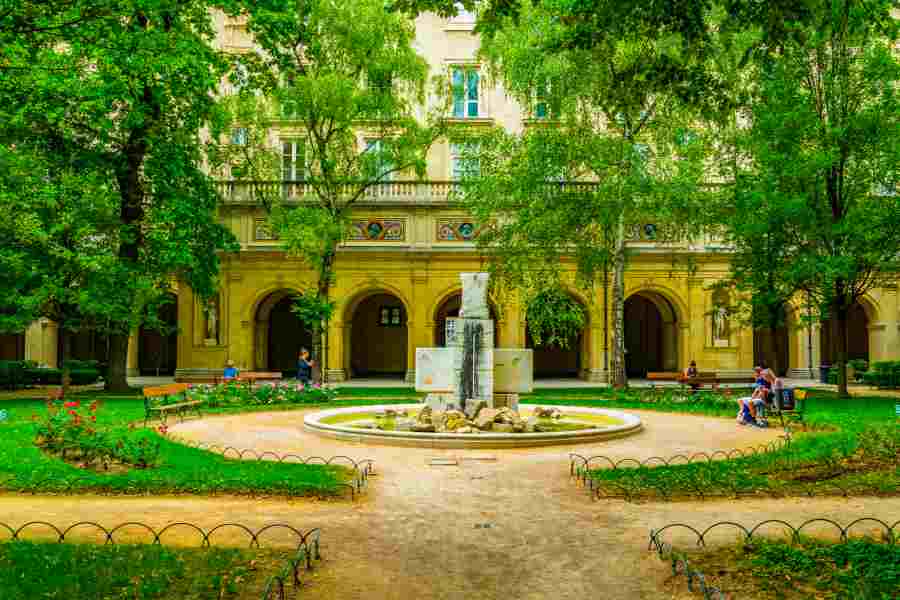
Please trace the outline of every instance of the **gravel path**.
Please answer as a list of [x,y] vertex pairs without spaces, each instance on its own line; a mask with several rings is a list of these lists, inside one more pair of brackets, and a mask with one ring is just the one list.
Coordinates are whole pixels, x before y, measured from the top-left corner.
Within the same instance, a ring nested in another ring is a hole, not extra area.
[[[180,437],[262,450],[375,459],[378,472],[364,497],[355,503],[229,498],[161,497],[34,497],[0,496],[1,520],[16,524],[39,519],[61,524],[92,519],[108,525],[136,519],[159,526],[184,519],[210,525],[233,520],[255,526],[277,521],[305,528],[320,527],[326,560],[303,597],[326,599],[580,599],[585,598],[624,599],[674,597],[679,593],[671,586],[665,566],[647,548],[648,530],[676,520],[699,526],[723,519],[752,523],[775,516],[798,523],[813,515],[829,515],[844,523],[859,515],[874,515],[895,521],[900,518],[900,499],[804,499],[631,504],[620,501],[592,501],[568,476],[568,452],[575,451],[639,458],[757,445],[773,440],[779,432],[738,427],[731,420],[636,411],[645,422],[645,430],[636,436],[592,445],[539,449],[474,451],[417,449],[359,445],[319,437],[302,431],[302,413],[246,414],[189,421],[172,428]],[[457,458],[458,466],[430,466],[432,458]]]

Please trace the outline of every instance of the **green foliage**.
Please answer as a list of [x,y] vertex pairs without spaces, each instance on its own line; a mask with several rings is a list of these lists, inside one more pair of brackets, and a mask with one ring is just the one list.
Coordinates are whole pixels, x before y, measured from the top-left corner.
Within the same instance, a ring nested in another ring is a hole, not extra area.
[[35,444],[51,454],[57,454],[63,459],[88,468],[102,466],[108,470],[111,461],[144,469],[153,466],[158,462],[160,447],[159,440],[140,432],[133,432],[114,434],[97,428],[96,424],[98,408],[97,400],[84,407],[79,400],[48,402],[46,414],[35,418]]
[[[271,189],[250,186],[255,198],[271,211],[271,223],[288,252],[305,260],[318,274],[318,294],[326,300],[332,277],[335,249],[348,235],[351,206],[363,200],[368,189],[401,174],[424,175],[426,152],[439,133],[434,114],[423,125],[416,117],[417,106],[425,105],[429,67],[413,48],[415,32],[412,20],[402,13],[390,12],[380,0],[355,0],[337,3],[322,0],[300,3],[280,0],[262,4],[236,3],[229,9],[236,13],[246,11],[249,32],[260,46],[260,52],[241,56],[241,65],[247,74],[247,84],[225,102],[230,109],[213,127],[213,140],[224,140],[235,126],[248,132],[244,144],[219,144],[218,164],[224,173],[242,182],[288,180],[303,182],[287,195],[278,187]],[[266,137],[274,119],[297,126],[289,140],[297,145],[296,160],[284,171],[280,147],[272,149]],[[366,140],[361,148],[358,133],[359,124],[365,123]]]
[[214,215],[218,198],[204,167],[205,158],[199,135],[214,115],[215,92],[228,63],[215,47],[211,3],[202,0],[174,3],[163,1],[92,2],[78,0],[62,5],[3,1],[0,34],[0,165],[0,251],[3,328],[15,329],[41,315],[59,321],[65,346],[66,333],[88,327],[114,335],[111,375],[124,384],[126,345],[120,341],[145,320],[144,306],[167,292],[172,277],[180,277],[200,296],[210,296],[217,285],[218,251],[236,249],[235,239]]
[[[869,291],[895,281],[899,269],[896,248],[900,245],[900,205],[896,197],[900,166],[900,98],[894,85],[900,76],[900,61],[891,47],[898,37],[898,24],[891,14],[895,2],[823,1],[805,3],[796,13],[783,2],[741,8],[732,2],[732,18],[755,30],[756,37],[745,38],[744,58],[753,58],[743,80],[748,82],[744,106],[739,111],[750,126],[736,128],[734,142],[721,145],[730,154],[720,163],[732,168],[735,209],[729,224],[731,240],[739,242],[738,264],[746,287],[762,293],[758,308],[775,307],[795,290],[807,293],[819,317],[837,320],[834,355],[841,368],[840,389],[846,394],[844,368],[847,350],[846,318],[850,307]],[[779,21],[786,9],[792,18]]]
[[332,388],[323,387],[318,384],[305,386],[301,383],[262,383],[252,387],[235,381],[214,385],[206,384],[191,387],[186,396],[191,400],[200,400],[207,406],[214,408],[306,404],[318,404],[330,402],[337,397],[337,391]]
[[[333,467],[232,459],[177,443],[153,431],[130,429],[128,424],[142,421],[144,414],[143,400],[139,398],[123,399],[108,395],[89,394],[74,396],[85,405],[97,398],[104,398],[104,409],[97,413],[96,428],[104,431],[112,438],[147,439],[154,445],[159,444],[159,454],[154,469],[131,469],[126,472],[100,471],[81,469],[43,451],[34,444],[35,425],[31,418],[45,408],[44,401],[26,400],[6,400],[3,406],[10,414],[10,419],[0,425],[0,488],[13,491],[48,492],[96,492],[118,494],[153,493],[157,494],[174,493],[208,494],[217,493],[331,496],[341,493],[336,484],[350,479],[352,473],[340,467]],[[247,411],[247,405],[229,408],[213,409],[209,412]],[[280,405],[259,405],[258,410],[276,410]],[[384,403],[382,399],[371,403]]]
[[900,587],[900,547],[876,540],[866,539],[854,539],[839,543],[824,542],[802,537],[799,543],[755,538],[738,548],[734,568],[746,582],[749,573],[757,589],[785,598],[806,597],[811,594],[818,598],[858,598],[884,600],[895,597]]
[[243,597],[240,581],[254,579],[253,559],[258,559],[260,552],[229,548],[170,548],[158,545],[111,545],[43,543],[24,541],[0,543],[0,599],[31,598],[61,599],[72,598],[138,598],[146,600],[178,597],[187,600],[220,600]]
[[[715,83],[706,80],[702,44],[684,45],[684,38],[657,15],[619,3],[601,8],[541,0],[517,6],[516,17],[501,18],[490,36],[482,41],[481,54],[506,91],[534,116],[521,135],[496,130],[465,140],[480,168],[464,176],[464,202],[483,227],[479,240],[498,279],[531,295],[550,281],[558,281],[565,267],[575,262],[580,286],[590,289],[600,275],[612,274],[614,328],[613,365],[615,383],[624,385],[624,277],[627,236],[632,227],[651,221],[668,233],[660,243],[677,241],[697,231],[705,216],[702,204],[703,161],[708,154],[706,137],[694,128],[693,102],[714,97]],[[624,18],[601,18],[604,10]]]
[[528,329],[535,346],[567,348],[577,340],[586,323],[586,317],[584,308],[562,289],[552,288],[541,292],[530,299],[527,305],[527,317]]

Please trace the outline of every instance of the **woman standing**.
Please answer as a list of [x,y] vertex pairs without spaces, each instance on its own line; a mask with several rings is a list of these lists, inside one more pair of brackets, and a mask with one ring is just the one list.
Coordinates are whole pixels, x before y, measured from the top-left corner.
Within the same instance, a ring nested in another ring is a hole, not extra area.
[[315,362],[309,359],[309,351],[305,348],[301,348],[298,359],[297,372],[297,379],[305,385],[309,385],[312,380],[312,370],[315,364]]

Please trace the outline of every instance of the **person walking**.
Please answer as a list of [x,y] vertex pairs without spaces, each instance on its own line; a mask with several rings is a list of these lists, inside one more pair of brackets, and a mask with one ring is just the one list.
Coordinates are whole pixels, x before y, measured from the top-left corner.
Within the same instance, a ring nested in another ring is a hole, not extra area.
[[309,351],[305,348],[301,348],[298,359],[297,370],[297,379],[305,385],[309,385],[312,381],[312,370],[315,364],[315,362],[310,359]]

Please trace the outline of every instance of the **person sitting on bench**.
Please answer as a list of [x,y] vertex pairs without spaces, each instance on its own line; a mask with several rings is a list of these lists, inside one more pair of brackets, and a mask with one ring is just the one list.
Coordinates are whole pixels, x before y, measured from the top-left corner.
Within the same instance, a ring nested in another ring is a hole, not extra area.
[[226,363],[226,366],[223,372],[223,379],[234,379],[238,377],[239,373],[238,369],[234,365],[234,361],[229,359]]
[[684,378],[688,381],[693,393],[699,390],[700,384],[695,382],[691,382],[690,380],[697,377],[699,374],[696,364],[696,362],[692,360],[690,363],[688,368],[683,371]]

